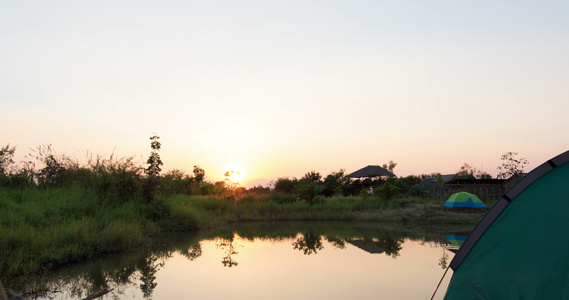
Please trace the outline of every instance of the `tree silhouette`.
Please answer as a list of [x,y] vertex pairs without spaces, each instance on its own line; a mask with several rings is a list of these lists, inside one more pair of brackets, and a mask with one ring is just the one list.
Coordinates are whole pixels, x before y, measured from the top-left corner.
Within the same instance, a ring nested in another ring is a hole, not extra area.
[[529,164],[529,161],[525,158],[515,158],[519,154],[516,152],[507,152],[501,156],[502,165],[496,168],[500,171],[496,178],[502,179],[506,179],[510,178],[514,176],[518,176],[523,174],[525,165]]
[[322,239],[320,235],[315,233],[306,233],[297,239],[293,244],[295,250],[303,251],[305,255],[316,254],[318,251],[323,249]]
[[237,250],[236,252],[236,247],[241,246],[241,245],[236,242],[235,239],[235,235],[234,235],[227,239],[223,238],[220,238],[220,239],[216,246],[226,251],[226,256],[222,258],[222,264],[226,267],[230,267],[237,266],[238,262],[234,260],[232,256],[238,254]]
[[151,143],[151,153],[147,161],[149,167],[145,171],[148,176],[144,187],[143,194],[144,201],[148,203],[154,201],[154,195],[159,184],[159,178],[161,170],[161,166],[163,164],[158,153],[161,147],[159,140],[158,142],[159,136],[155,135],[150,137]]
[[148,166],[149,167],[145,170],[149,177],[156,177],[160,174],[163,163],[160,158],[159,153],[161,147],[161,143],[159,141],[158,142],[159,138],[157,135],[153,135],[155,136],[150,137],[151,143],[151,148],[152,150],[150,155],[147,161]]
[[180,251],[180,253],[185,257],[189,259],[187,260],[193,261],[195,260],[202,255],[202,251],[201,244],[198,242],[189,247],[188,249],[184,251]]

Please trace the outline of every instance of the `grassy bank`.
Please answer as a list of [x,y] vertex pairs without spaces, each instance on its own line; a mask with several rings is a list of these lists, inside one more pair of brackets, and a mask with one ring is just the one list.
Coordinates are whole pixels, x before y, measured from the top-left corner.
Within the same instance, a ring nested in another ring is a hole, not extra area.
[[[235,201],[213,196],[200,196],[178,195],[159,197],[152,204],[139,201],[107,201],[96,192],[78,187],[45,189],[20,189],[0,188],[0,274],[7,276],[35,273],[50,269],[59,265],[90,258],[101,254],[132,249],[151,242],[152,237],[167,232],[217,228],[233,222],[251,221],[300,220],[327,220],[393,222],[445,222],[445,211],[428,211],[429,204],[418,198],[405,197],[386,200],[379,198],[345,197],[326,198],[313,204],[297,201],[294,196],[275,194],[256,196],[247,196]],[[408,210],[412,207],[416,208],[414,214]],[[441,218],[428,219],[433,214]],[[468,217],[457,222],[469,222]],[[476,220],[477,216],[469,218]]]
[[[91,257],[99,254],[119,251],[132,248],[149,241],[149,237],[160,232],[161,228],[160,222],[161,208],[156,204],[144,204],[134,201],[115,203],[105,203],[93,192],[86,192],[80,188],[60,188],[43,190],[37,189],[16,189],[0,188],[0,274],[24,274],[38,272],[58,265]],[[192,224],[193,228],[197,228],[196,224]],[[192,228],[188,223],[187,228]]]

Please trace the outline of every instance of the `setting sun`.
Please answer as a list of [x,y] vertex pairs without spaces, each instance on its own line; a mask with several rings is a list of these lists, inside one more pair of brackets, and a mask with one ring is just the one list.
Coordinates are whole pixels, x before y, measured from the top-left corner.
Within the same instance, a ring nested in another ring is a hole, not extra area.
[[233,165],[226,167],[227,173],[228,171],[230,175],[229,179],[233,182],[236,183],[240,183],[246,178],[246,174],[244,170],[241,166]]

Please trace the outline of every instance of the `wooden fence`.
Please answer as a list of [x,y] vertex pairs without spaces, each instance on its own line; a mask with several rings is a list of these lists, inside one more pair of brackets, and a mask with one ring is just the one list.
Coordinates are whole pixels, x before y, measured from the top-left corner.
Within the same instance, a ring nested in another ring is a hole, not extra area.
[[507,190],[507,187],[493,186],[474,186],[470,185],[470,186],[435,187],[431,187],[424,190],[423,197],[426,199],[439,199],[443,204],[452,194],[463,191],[477,195],[480,199],[482,201],[498,200]]

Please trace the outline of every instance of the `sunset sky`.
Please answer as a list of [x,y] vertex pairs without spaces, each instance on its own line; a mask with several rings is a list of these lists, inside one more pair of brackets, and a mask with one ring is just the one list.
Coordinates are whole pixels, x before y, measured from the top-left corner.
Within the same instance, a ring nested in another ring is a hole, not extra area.
[[50,144],[59,153],[82,158],[88,152],[103,155],[134,156],[144,162],[150,151],[149,137],[155,133],[161,136],[164,170],[181,169],[191,174],[193,165],[201,166],[210,180],[222,180],[225,170],[241,170],[249,180],[257,178],[300,177],[312,169],[324,175],[343,169],[349,173],[367,165],[395,161],[397,176],[437,172],[454,173],[465,163],[496,176],[502,153],[513,150],[529,160],[528,170],[569,149],[569,1],[139,1],[1,1],[0,6],[0,107],[2,118],[0,145],[16,145],[17,160],[22,160],[32,147]]

